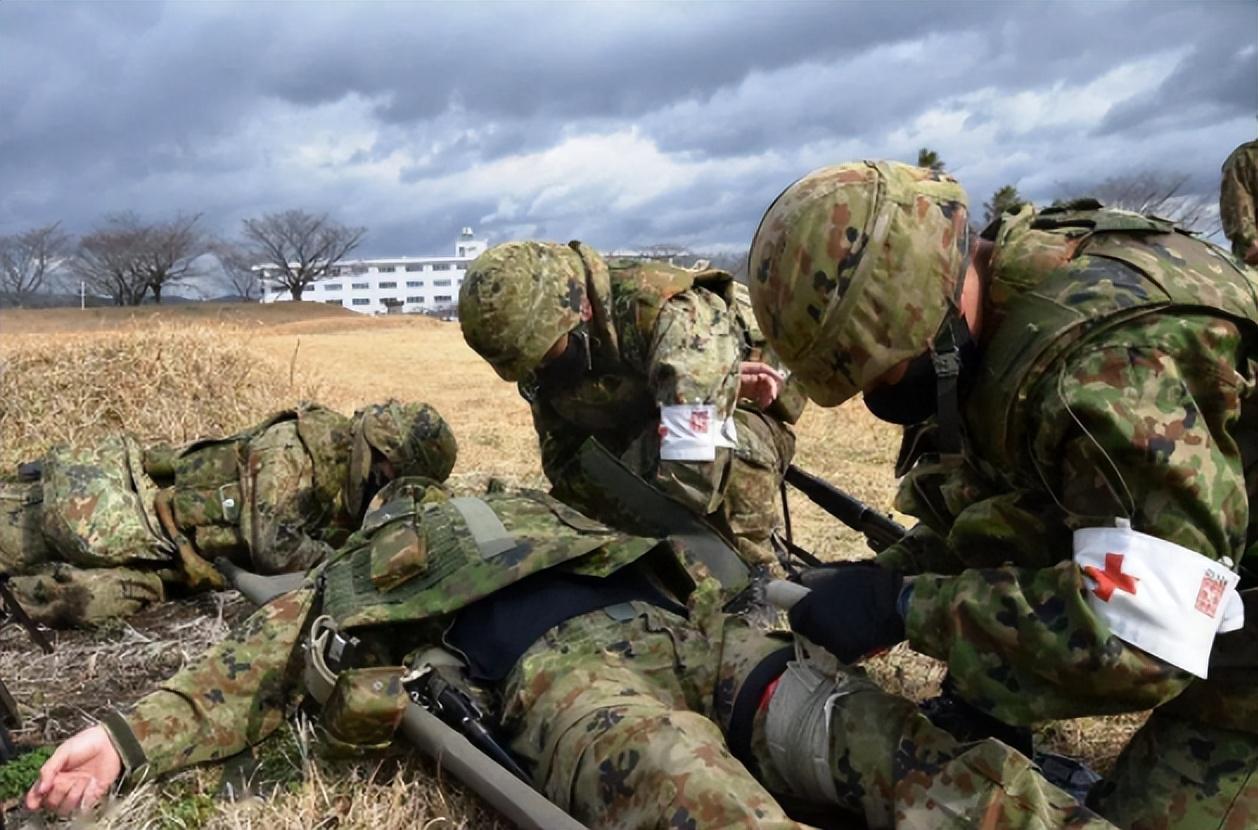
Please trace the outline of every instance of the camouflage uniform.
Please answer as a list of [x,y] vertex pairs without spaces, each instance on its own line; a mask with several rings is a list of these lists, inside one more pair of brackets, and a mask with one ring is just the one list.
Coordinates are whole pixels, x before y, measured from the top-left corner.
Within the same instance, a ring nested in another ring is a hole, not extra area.
[[[530,242],[496,246],[471,265],[460,294],[460,316],[467,341],[508,380],[518,380],[522,394],[530,403],[540,443],[543,469],[557,497],[591,515],[624,526],[632,526],[632,518],[605,497],[605,491],[579,469],[578,450],[592,436],[643,477],[699,514],[710,517],[736,540],[741,556],[751,564],[775,563],[768,539],[777,522],[775,505],[780,479],[794,452],[793,423],[804,404],[793,387],[767,413],[738,397],[740,360],[775,360],[762,352],[763,343],[729,274],[715,270],[695,271],[660,263],[604,259],[590,247],[574,242],[570,247]],[[714,461],[661,460],[661,407],[711,405],[716,423],[732,423],[736,439],[717,444]],[[541,383],[535,370],[545,350],[581,321],[581,308],[589,309],[588,363],[578,383],[563,385]],[[536,292],[535,282],[555,297],[550,301],[519,297],[521,291]],[[502,323],[504,317],[533,323],[519,332]],[[547,305],[561,307],[547,319]]]
[[[345,540],[355,524],[373,449],[424,448],[396,458],[398,469],[443,480],[453,465],[456,448],[448,428],[431,407],[391,403],[362,410],[352,420],[316,404],[282,412],[235,436],[196,442],[175,451],[161,444],[142,452],[130,436],[114,436],[89,449],[56,448],[45,457],[41,483],[6,486],[7,491],[25,495],[25,510],[9,512],[0,533],[0,563],[18,573],[11,585],[33,618],[58,626],[77,625],[111,616],[125,616],[164,599],[167,586],[190,590],[222,586],[221,578],[208,563],[220,555],[260,573],[295,572],[312,567]],[[398,417],[414,428],[411,435],[387,434]],[[39,533],[28,532],[37,520]]]
[[[1072,532],[1129,517],[1134,528],[1217,560],[1241,563],[1242,588],[1253,581],[1244,556],[1256,538],[1248,505],[1258,427],[1254,417],[1252,360],[1258,341],[1258,292],[1249,273],[1223,253],[1159,220],[1082,203],[1037,214],[1029,207],[1003,217],[984,233],[995,242],[983,309],[982,362],[961,411],[965,442],[960,456],[911,455],[896,507],[922,520],[910,539],[879,554],[880,563],[914,575],[905,618],[908,641],[915,649],[944,661],[964,698],[1011,724],[1157,708],[1123,754],[1111,778],[1092,793],[1096,808],[1119,826],[1145,828],[1242,827],[1258,824],[1256,659],[1251,655],[1200,680],[1120,640],[1084,600],[1086,583],[1072,556]],[[837,324],[848,344],[814,340],[844,355],[826,357],[806,346],[796,356],[819,369],[808,377],[832,404],[846,399],[896,363],[928,348],[949,299],[959,296],[958,244],[946,234],[930,237],[932,214],[945,219],[932,227],[951,227],[965,196],[955,185],[949,201],[900,197],[916,218],[912,255],[889,244],[887,257],[916,256],[900,306],[873,306],[860,295],[837,313],[868,328]],[[791,302],[836,308],[824,294],[856,283],[847,270],[792,296],[784,259],[771,255],[793,205],[771,208],[753,251],[753,296],[766,327],[798,344],[810,336],[790,315]],[[864,205],[846,208],[841,181],[885,183],[890,192],[928,193],[912,183],[940,179],[925,171],[871,163],[830,168],[811,174],[807,187],[828,194],[813,210],[834,215],[815,232],[837,236]],[[862,264],[859,232],[836,257],[845,267],[877,274],[880,264]],[[867,337],[903,351],[870,359],[851,346]],[[1252,633],[1219,636],[1215,653],[1252,640]]]
[[[796,828],[767,791],[731,753],[724,738],[739,687],[755,667],[785,646],[782,637],[757,630],[744,619],[715,613],[719,590],[706,579],[694,590],[669,543],[616,533],[540,494],[494,495],[481,500],[406,502],[413,494],[386,503],[323,571],[323,594],[307,589],[283,596],[254,613],[230,637],[123,715],[104,720],[132,780],[227,757],[266,737],[300,696],[301,643],[319,604],[342,632],[362,637],[363,665],[343,671],[323,708],[324,727],[335,742],[377,746],[388,740],[399,717],[400,677],[430,656],[432,646],[453,640],[465,617],[494,613],[486,598],[549,574],[597,578],[608,599],[623,588],[622,574],[649,572],[658,583],[690,594],[686,617],[657,600],[628,599],[580,613],[548,629],[520,654],[502,679],[481,690],[500,712],[500,731],[546,796],[594,828]],[[1037,776],[1025,759],[995,741],[960,747],[902,700],[886,695],[854,671],[845,670],[845,696],[856,702],[834,726],[835,769],[843,784],[855,772],[849,761],[858,757],[866,791],[848,787],[846,807],[865,814],[872,826],[970,828],[985,819],[991,827],[1105,826]],[[762,719],[758,716],[743,757],[773,786],[789,791],[766,751]],[[345,690],[386,679],[385,692],[359,696]],[[487,535],[483,507],[489,508],[502,527]],[[927,791],[921,783],[939,769],[942,783]],[[372,697],[371,705],[346,706],[343,701]]]
[[1258,242],[1258,141],[1251,141],[1238,146],[1229,156],[1223,165],[1220,195],[1220,215],[1224,233],[1231,242],[1233,254],[1242,259],[1251,246]]

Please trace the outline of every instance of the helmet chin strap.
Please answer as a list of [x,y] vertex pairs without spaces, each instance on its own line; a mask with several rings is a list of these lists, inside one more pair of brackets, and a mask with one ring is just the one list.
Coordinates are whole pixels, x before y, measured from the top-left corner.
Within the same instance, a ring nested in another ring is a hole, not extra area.
[[960,457],[963,446],[963,429],[959,397],[961,363],[960,346],[969,336],[968,325],[961,312],[961,298],[971,257],[968,223],[962,243],[963,248],[958,278],[946,317],[931,346],[931,357],[936,379],[936,396],[937,450],[944,459]]

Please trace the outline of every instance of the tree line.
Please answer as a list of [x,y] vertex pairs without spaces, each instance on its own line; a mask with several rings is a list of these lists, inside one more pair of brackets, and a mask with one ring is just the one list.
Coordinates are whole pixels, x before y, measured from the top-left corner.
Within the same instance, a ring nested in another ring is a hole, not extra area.
[[80,285],[95,296],[105,296],[117,306],[138,305],[146,301],[160,303],[166,290],[212,274],[212,262],[229,290],[244,300],[260,300],[265,285],[288,291],[294,300],[359,245],[367,229],[343,225],[325,215],[291,209],[244,220],[238,238],[217,237],[203,228],[200,214],[180,214],[163,221],[145,221],[132,211],[106,215],[92,230],[76,239],[56,222],[0,237],[0,289],[13,304],[27,304],[34,295],[56,289],[77,291]]

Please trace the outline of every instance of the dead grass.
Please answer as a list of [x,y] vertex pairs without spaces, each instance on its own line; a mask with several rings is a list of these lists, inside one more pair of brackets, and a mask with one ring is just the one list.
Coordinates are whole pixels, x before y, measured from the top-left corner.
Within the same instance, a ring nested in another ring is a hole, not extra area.
[[[543,485],[527,404],[463,343],[457,325],[423,318],[368,318],[314,303],[268,307],[234,306],[222,312],[181,306],[129,315],[122,310],[54,311],[0,311],[0,465],[35,456],[56,441],[85,442],[123,426],[149,440],[179,441],[241,429],[277,409],[311,398],[347,413],[360,405],[390,397],[430,402],[450,421],[461,447],[453,484],[478,489],[491,473],[512,484]],[[434,786],[433,770],[418,760],[391,766],[312,760],[304,756],[294,761],[296,783],[267,798],[229,804],[218,797],[222,775],[216,770],[195,770],[129,794],[101,824],[106,827],[306,828],[485,827],[495,819],[450,781]],[[248,611],[239,599],[211,595],[159,608],[103,631],[59,633],[56,655],[37,656],[17,632],[0,632],[0,670],[27,714],[28,728],[17,736],[25,746],[60,739],[111,707],[133,701],[225,632],[225,625]],[[800,423],[797,462],[874,505],[888,509],[896,486],[889,472],[899,436],[858,406],[809,410]],[[1140,720],[1130,717],[1084,719],[1055,726],[1043,735],[1050,745],[1106,767]],[[796,495],[791,504],[796,540],[827,560],[868,556],[863,539]],[[943,674],[941,664],[899,648],[869,664],[878,680],[918,699],[935,693]]]
[[129,307],[22,309],[0,309],[0,335],[39,334],[63,334],[69,332],[113,331],[119,329],[151,326],[156,322],[179,325],[191,325],[224,323],[247,327],[267,327],[296,322],[307,323],[314,321],[329,323],[360,321],[364,316],[342,307],[312,302],[292,303],[192,303],[160,306],[156,305]]
[[163,440],[185,442],[201,436],[225,434],[250,425],[271,412],[307,399],[326,397],[330,386],[278,359],[260,357],[240,330],[221,326],[165,326],[86,334],[5,337],[0,347],[0,465],[8,468],[15,462],[41,453],[56,442],[89,443],[124,428],[146,441]]

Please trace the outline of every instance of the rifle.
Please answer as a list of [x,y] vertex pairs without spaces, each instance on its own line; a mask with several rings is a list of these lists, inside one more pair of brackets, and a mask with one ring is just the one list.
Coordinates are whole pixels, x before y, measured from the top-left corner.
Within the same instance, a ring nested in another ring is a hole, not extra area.
[[807,472],[792,464],[787,469],[784,480],[799,490],[817,505],[849,527],[863,534],[870,548],[877,552],[899,541],[907,532],[906,528],[848,493],[819,477]]
[[[479,795],[522,830],[586,830],[585,826],[567,814],[520,778],[518,767],[514,770],[505,767],[436,714],[412,699],[403,716],[401,732],[418,749],[435,763]],[[231,585],[253,603],[261,605],[282,594],[299,587],[306,579],[293,574],[268,577],[247,572],[225,559],[219,557],[214,564]],[[466,728],[472,729],[472,725],[462,721],[470,714],[463,706],[454,706],[450,696],[428,685],[428,695],[415,695],[423,699],[430,696],[435,712],[447,715]],[[474,729],[472,739],[485,740],[480,729]]]
[[[15,622],[26,630],[33,641],[46,653],[53,652],[53,646],[45,635],[19,604],[8,586],[10,575],[6,573],[0,573],[0,629],[11,622]],[[22,728],[22,720],[15,700],[0,679],[0,765],[15,757],[15,749],[11,739],[10,730]]]

